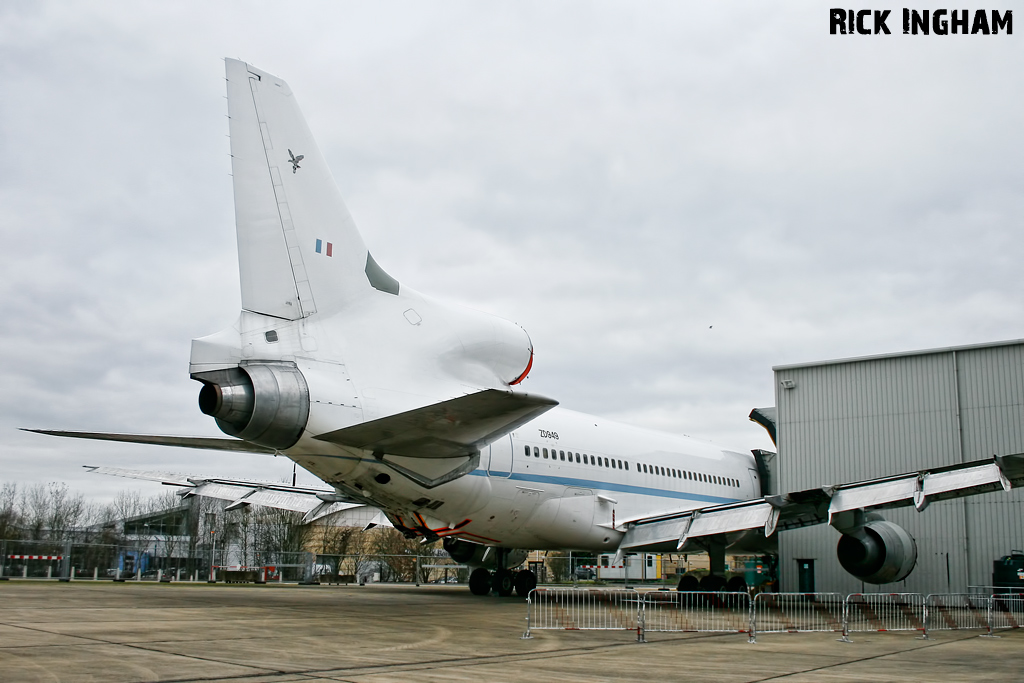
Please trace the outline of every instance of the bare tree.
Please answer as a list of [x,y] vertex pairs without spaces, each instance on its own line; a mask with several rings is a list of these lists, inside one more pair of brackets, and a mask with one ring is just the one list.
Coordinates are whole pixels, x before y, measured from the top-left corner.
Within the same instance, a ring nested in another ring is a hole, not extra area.
[[12,540],[21,538],[22,534],[23,517],[19,499],[19,493],[17,484],[12,482],[5,482],[0,490],[0,539],[7,539]]

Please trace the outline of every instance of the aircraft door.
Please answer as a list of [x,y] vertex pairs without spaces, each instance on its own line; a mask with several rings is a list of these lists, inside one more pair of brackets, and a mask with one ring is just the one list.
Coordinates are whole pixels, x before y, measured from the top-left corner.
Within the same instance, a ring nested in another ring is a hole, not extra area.
[[505,478],[511,477],[513,460],[513,449],[511,435],[508,435],[499,439],[488,446],[489,456],[487,471],[488,475],[492,477]]
[[761,485],[757,471],[754,469],[748,469],[748,473],[751,483],[753,497],[758,497],[764,495],[762,491]]

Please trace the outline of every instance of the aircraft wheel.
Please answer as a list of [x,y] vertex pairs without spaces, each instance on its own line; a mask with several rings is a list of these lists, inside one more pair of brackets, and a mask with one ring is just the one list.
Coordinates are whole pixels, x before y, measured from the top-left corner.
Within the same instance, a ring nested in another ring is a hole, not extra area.
[[747,584],[744,577],[737,575],[729,579],[725,587],[727,592],[744,593],[748,590]]
[[700,580],[700,590],[707,592],[719,592],[725,587],[726,581],[723,577],[709,574]]
[[511,595],[514,588],[514,576],[509,570],[504,570],[496,573],[493,579],[493,590],[501,597],[507,597]]
[[679,580],[677,591],[682,592],[695,592],[701,590],[699,580],[691,574],[684,574]]
[[471,574],[469,578],[469,587],[472,594],[481,596],[486,595],[490,592],[491,586],[491,573],[487,570],[483,568],[476,568]]
[[514,582],[515,586],[515,591],[518,596],[524,598],[528,597],[530,591],[537,587],[537,579],[535,573],[529,570],[523,570],[516,573]]

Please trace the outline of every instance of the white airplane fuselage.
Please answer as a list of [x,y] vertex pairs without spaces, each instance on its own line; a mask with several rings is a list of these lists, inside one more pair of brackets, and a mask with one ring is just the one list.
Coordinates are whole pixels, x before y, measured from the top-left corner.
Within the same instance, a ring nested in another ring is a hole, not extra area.
[[[482,448],[477,469],[431,489],[403,476],[368,451],[316,440],[314,436],[489,388],[510,389],[508,380],[520,376],[532,361],[532,345],[520,327],[487,314],[432,300],[404,287],[398,295],[373,292],[333,317],[310,316],[295,322],[244,311],[233,328],[193,342],[191,370],[196,373],[251,362],[293,361],[309,386],[309,416],[300,439],[282,452],[325,482],[386,512],[394,525],[431,537],[453,536],[481,544],[513,548],[606,551],[617,548],[628,521],[654,515],[760,497],[756,467],[752,454],[730,451],[696,439],[638,428],[556,407]],[[494,366],[507,380],[494,377]],[[432,464],[406,461],[413,467]],[[487,363],[474,362],[485,355]]]

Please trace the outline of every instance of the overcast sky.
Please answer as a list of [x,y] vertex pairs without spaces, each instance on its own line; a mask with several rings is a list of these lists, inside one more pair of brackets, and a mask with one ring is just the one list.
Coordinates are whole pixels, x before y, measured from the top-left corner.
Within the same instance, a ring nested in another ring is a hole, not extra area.
[[[239,306],[222,57],[237,57],[289,81],[375,259],[405,285],[522,323],[534,341],[537,359],[524,389],[554,397],[567,407],[745,449],[772,446],[762,429],[746,420],[751,408],[774,404],[773,365],[1024,337],[1024,125],[1024,25],[1011,36],[905,36],[895,7],[885,36],[831,36],[825,3],[543,2],[388,2],[274,3],[9,1],[0,4],[0,421],[0,481],[65,483],[99,501],[126,487],[158,494],[160,486],[84,474],[79,465],[90,464],[269,479],[291,476],[285,459],[56,439],[17,431],[18,427],[208,435],[220,433],[196,405],[199,384],[188,379],[189,341],[231,325]],[[966,6],[1019,10],[1022,2]]]

